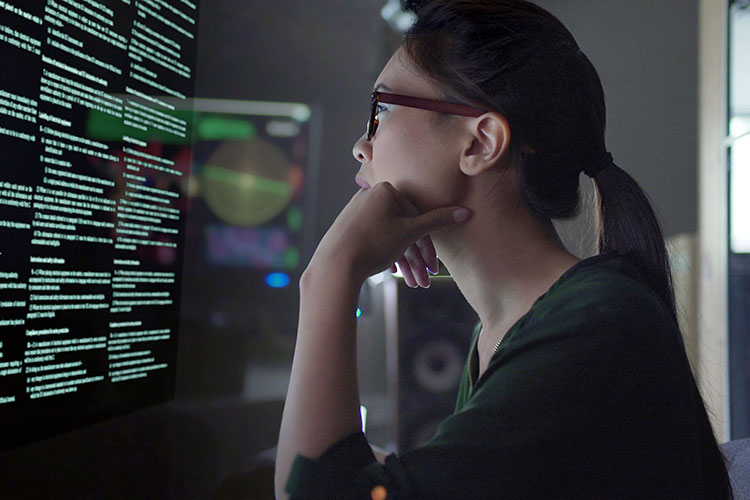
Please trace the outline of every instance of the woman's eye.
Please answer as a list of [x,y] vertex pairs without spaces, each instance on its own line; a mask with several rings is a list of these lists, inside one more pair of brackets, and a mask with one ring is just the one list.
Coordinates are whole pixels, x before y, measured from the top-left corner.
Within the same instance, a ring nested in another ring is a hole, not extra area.
[[380,114],[381,112],[386,111],[387,111],[387,108],[385,106],[378,104],[377,109],[376,116]]

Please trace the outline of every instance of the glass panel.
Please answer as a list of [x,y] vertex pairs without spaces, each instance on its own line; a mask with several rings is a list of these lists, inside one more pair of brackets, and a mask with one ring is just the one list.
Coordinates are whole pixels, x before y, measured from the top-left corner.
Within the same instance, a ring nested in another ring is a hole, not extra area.
[[750,324],[750,54],[747,50],[750,45],[750,1],[742,0],[731,3],[729,18],[729,137],[727,141],[729,169],[729,213],[728,300],[730,417],[730,439],[750,438],[750,339],[747,335]]
[[730,122],[730,135],[735,138],[730,151],[731,180],[730,187],[730,211],[731,215],[730,240],[730,248],[733,253],[750,253],[750,122],[750,116],[734,116]]
[[731,145],[729,162],[730,170],[730,250],[734,253],[750,253],[750,51],[739,49],[743,47],[750,47],[750,9],[747,2],[736,2],[730,12],[729,108]]

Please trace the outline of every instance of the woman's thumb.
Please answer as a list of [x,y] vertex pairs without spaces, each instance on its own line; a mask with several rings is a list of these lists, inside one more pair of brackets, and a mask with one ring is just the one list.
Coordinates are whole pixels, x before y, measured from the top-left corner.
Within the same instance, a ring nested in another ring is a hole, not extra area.
[[472,214],[470,210],[462,207],[443,207],[422,214],[414,218],[414,229],[421,236],[450,225],[463,222],[469,219]]

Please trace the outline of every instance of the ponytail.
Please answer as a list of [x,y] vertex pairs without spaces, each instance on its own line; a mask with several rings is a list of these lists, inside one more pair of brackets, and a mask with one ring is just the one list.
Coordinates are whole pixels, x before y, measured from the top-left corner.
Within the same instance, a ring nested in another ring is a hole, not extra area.
[[616,251],[629,253],[636,262],[645,279],[666,305],[673,319],[677,324],[677,317],[671,270],[662,230],[647,195],[633,178],[626,172],[612,162],[593,175],[598,211],[598,253]]
[[[610,156],[608,164],[590,174],[594,181],[597,204],[599,209],[598,224],[598,253],[614,251],[628,252],[651,287],[664,302],[678,328],[676,309],[670,263],[661,228],[647,195],[631,176],[612,162]],[[707,451],[705,468],[714,476],[712,482],[725,484],[727,498],[734,499],[733,492],[727,469],[728,461],[719,448],[707,412],[703,411],[701,436],[713,435],[713,439],[702,439],[701,445]],[[696,385],[694,389],[698,400],[702,402],[705,410],[705,403]]]

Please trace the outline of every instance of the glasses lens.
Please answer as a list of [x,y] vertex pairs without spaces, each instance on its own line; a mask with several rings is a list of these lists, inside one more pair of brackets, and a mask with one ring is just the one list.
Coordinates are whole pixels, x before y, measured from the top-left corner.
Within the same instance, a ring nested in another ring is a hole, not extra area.
[[367,126],[367,140],[371,140],[375,133],[378,124],[377,117],[377,98],[374,92],[371,97],[370,117]]

